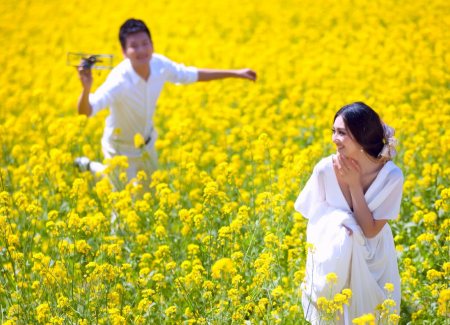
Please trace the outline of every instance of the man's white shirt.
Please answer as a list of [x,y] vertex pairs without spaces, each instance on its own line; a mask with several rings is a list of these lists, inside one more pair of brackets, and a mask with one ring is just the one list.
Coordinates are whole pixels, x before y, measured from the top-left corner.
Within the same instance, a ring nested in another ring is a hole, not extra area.
[[153,126],[153,116],[159,96],[165,82],[180,84],[192,83],[198,81],[198,69],[194,67],[187,67],[182,64],[176,63],[159,54],[153,54],[150,63],[150,76],[147,81],[143,80],[134,70],[129,60],[125,59],[111,71],[106,80],[94,93],[88,97],[93,110],[92,115],[109,106],[110,114],[106,119],[102,142],[103,149],[114,154],[123,154],[131,157],[140,155],[140,151],[134,147],[134,135],[140,133],[145,140],[156,136]]

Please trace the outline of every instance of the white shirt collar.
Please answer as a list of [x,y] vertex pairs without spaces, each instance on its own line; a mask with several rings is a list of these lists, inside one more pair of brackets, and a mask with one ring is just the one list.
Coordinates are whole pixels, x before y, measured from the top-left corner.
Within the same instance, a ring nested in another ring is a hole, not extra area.
[[125,59],[127,60],[127,69],[130,74],[131,81],[135,86],[139,81],[139,79],[141,79],[137,73],[133,68],[129,59]]
[[142,79],[137,73],[132,66],[131,63],[129,59],[126,59],[127,65],[127,69],[131,79],[131,83],[132,81],[133,85],[135,85]]

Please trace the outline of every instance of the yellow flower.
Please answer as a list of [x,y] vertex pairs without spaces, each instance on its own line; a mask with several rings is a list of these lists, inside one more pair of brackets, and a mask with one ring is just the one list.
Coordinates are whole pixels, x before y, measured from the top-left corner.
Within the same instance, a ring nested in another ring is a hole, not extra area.
[[448,317],[450,313],[450,289],[445,289],[440,291],[438,301],[438,313],[439,315]]
[[301,308],[297,305],[292,305],[291,307],[290,305],[289,312],[294,314],[299,313],[300,309]]
[[157,225],[159,226],[156,226],[155,231],[156,236],[161,239],[162,238],[166,237],[167,235],[167,233],[165,227],[161,225]]
[[434,226],[437,219],[437,216],[435,212],[428,212],[430,213],[426,213],[423,217],[424,222],[426,227]]
[[75,243],[75,248],[77,252],[82,254],[85,255],[89,253],[91,249],[90,245],[84,240],[77,240]]
[[430,233],[423,233],[417,237],[417,241],[422,243],[425,242],[429,242],[433,241],[435,237],[434,234]]
[[167,318],[174,318],[176,315],[177,311],[177,307],[175,306],[171,306],[169,307],[165,310],[165,314]]
[[58,305],[57,303],[58,308],[64,309],[65,308],[69,307],[69,299],[66,297],[61,295],[58,299]]
[[282,287],[280,286],[278,286],[274,288],[271,293],[274,298],[278,298],[284,295],[285,292],[284,291]]
[[333,301],[341,305],[344,304],[348,304],[348,299],[347,295],[339,293],[338,293],[334,296],[333,300],[335,300]]
[[354,324],[363,325],[369,324],[367,325],[375,325],[375,316],[372,314],[365,314],[361,316],[352,320],[353,325]]
[[7,243],[9,246],[13,246],[17,247],[19,244],[19,238],[17,234],[10,234],[7,239]]
[[152,303],[148,298],[144,298],[140,300],[137,306],[137,310],[141,313],[149,312],[147,311],[152,307]]
[[48,303],[44,303],[39,305],[36,307],[36,319],[37,319],[39,323],[44,323],[50,315],[50,308]]
[[135,148],[139,149],[143,147],[145,145],[145,141],[143,137],[140,133],[136,133],[134,136],[134,144]]
[[218,194],[218,184],[215,182],[208,182],[205,187],[203,193],[204,193],[203,196],[208,200],[212,198]]
[[271,233],[268,233],[264,238],[264,240],[265,244],[269,246],[274,245],[275,247],[279,244],[279,240],[277,236]]
[[393,292],[394,290],[394,285],[391,283],[387,282],[384,287],[384,289],[388,292]]
[[436,270],[432,269],[427,271],[427,279],[431,281],[435,281],[441,278],[444,274],[443,272],[440,272]]
[[223,278],[228,278],[236,273],[236,268],[235,268],[233,260],[229,258],[222,258],[215,262],[211,269],[212,273],[212,277],[216,279]]
[[49,321],[50,325],[51,324],[63,325],[64,323],[64,318],[60,317],[51,317]]
[[351,289],[346,288],[342,290],[342,294],[344,294],[349,300],[352,296],[352,292]]
[[382,305],[388,307],[392,307],[396,306],[396,302],[392,299],[385,299]]
[[400,320],[400,316],[396,314],[393,314],[389,315],[389,324],[398,324],[399,320]]
[[328,273],[326,276],[326,282],[330,284],[334,284],[337,283],[337,278],[338,280],[337,274],[332,272],[333,273]]
[[444,262],[443,266],[442,267],[442,268],[445,273],[445,274],[449,274],[450,272],[450,262]]

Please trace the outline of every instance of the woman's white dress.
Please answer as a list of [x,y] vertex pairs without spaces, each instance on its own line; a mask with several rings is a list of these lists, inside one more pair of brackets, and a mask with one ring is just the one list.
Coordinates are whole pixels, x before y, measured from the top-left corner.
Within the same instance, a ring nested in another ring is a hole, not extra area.
[[[332,155],[321,160],[315,167],[311,176],[295,202],[295,209],[308,219],[307,234],[307,241],[313,245],[313,251],[308,253],[305,279],[302,285],[303,294],[302,303],[306,319],[315,324],[320,323],[320,316],[315,303],[318,297],[323,296],[329,299],[346,287],[353,291],[349,306],[340,322],[351,324],[351,320],[364,314],[375,312],[375,308],[388,297],[384,287],[387,282],[394,284],[394,290],[390,296],[396,303],[397,314],[400,310],[400,280],[397,263],[397,256],[390,227],[387,223],[374,238],[366,238],[358,225],[338,183],[332,164]],[[365,193],[366,202],[375,219],[395,219],[399,213],[402,193],[403,179],[402,172],[392,161],[388,161],[382,168],[373,182]],[[331,289],[325,278],[328,273],[335,273],[339,278]],[[344,226],[352,229],[353,233],[350,236]]]

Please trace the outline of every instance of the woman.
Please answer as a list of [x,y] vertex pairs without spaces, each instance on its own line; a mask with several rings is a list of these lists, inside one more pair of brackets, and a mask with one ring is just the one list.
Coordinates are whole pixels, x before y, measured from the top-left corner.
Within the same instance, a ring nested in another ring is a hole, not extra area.
[[[346,287],[352,289],[352,296],[348,309],[344,309],[340,322],[351,324],[352,319],[367,313],[374,313],[376,307],[388,297],[384,287],[386,283],[392,283],[394,287],[391,297],[396,303],[397,315],[400,310],[400,281],[392,233],[387,221],[396,218],[399,213],[402,193],[403,177],[402,172],[390,159],[395,155],[393,129],[383,123],[376,112],[364,103],[357,102],[341,108],[334,117],[333,134],[332,139],[337,148],[337,153],[321,160],[314,168],[312,175],[295,202],[295,209],[308,219],[307,240],[313,247],[308,254],[302,301],[306,319],[314,324],[320,322],[320,310],[317,310],[317,299],[322,296],[329,299]],[[327,282],[326,275],[330,273],[335,273],[338,280],[332,285]]]

